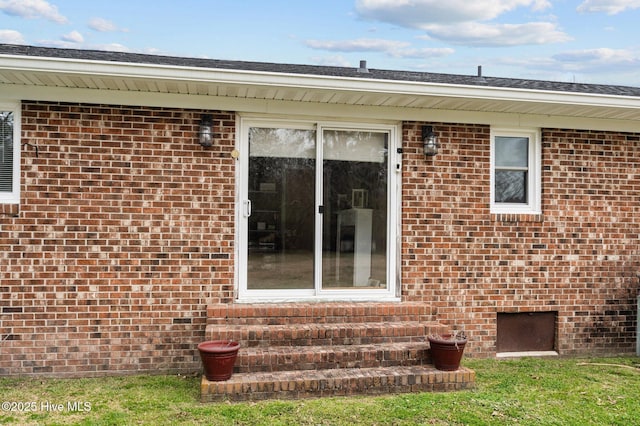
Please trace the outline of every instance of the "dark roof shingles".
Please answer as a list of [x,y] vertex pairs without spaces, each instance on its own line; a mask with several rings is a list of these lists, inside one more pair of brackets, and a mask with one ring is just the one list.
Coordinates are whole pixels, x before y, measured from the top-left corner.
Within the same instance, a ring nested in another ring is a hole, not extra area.
[[640,97],[640,88],[628,86],[574,83],[483,76],[434,73],[409,71],[370,69],[365,73],[355,68],[257,62],[207,59],[94,50],[65,49],[20,45],[0,44],[0,54],[11,55],[103,61],[125,63],[147,64],[204,68],[234,70],[257,71],[265,72],[359,78],[377,80],[402,81],[477,86],[561,92],[611,95]]

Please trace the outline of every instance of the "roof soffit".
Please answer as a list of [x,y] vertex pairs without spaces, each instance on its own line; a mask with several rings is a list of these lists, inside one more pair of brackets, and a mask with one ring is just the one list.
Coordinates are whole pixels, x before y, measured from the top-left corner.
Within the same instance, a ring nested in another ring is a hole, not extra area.
[[0,55],[0,83],[44,87],[61,87],[104,90],[215,96],[353,105],[516,113],[523,114],[551,114],[583,117],[640,119],[640,97],[604,94],[565,92],[458,84],[376,79],[246,70],[209,68],[139,63],[128,63],[60,58]]

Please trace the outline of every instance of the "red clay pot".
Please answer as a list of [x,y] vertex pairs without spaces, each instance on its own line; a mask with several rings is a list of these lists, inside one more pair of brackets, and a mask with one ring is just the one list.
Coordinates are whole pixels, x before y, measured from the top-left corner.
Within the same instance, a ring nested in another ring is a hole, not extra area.
[[430,344],[431,356],[436,369],[446,371],[455,371],[460,367],[460,363],[467,340],[468,339],[453,339],[451,335],[446,334],[439,336],[428,336],[428,340]]
[[234,366],[239,348],[239,342],[223,340],[206,341],[199,344],[198,349],[203,364],[205,377],[210,381],[224,381],[229,379],[232,375]]

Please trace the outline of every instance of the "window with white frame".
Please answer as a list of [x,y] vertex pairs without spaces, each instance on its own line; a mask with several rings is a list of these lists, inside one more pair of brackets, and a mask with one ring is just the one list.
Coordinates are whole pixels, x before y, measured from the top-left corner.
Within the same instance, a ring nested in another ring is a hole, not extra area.
[[17,108],[4,105],[0,105],[0,203],[15,204],[19,203],[19,181],[20,145],[18,135],[19,121],[19,117]]
[[492,129],[491,134],[491,213],[528,213],[533,214],[540,213],[541,187],[541,146],[539,129]]

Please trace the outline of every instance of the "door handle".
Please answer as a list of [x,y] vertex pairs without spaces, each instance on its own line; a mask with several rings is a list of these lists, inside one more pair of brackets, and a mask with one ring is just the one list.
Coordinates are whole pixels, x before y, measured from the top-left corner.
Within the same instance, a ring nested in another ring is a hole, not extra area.
[[244,216],[246,217],[250,217],[251,215],[251,200],[246,200],[243,202],[244,206]]

